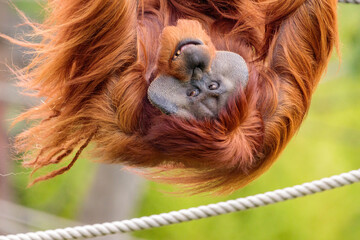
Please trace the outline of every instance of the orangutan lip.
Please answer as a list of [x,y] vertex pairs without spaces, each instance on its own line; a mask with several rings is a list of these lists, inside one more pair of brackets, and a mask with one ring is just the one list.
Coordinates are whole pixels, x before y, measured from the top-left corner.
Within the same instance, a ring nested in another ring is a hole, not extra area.
[[181,53],[184,49],[191,45],[203,45],[203,44],[200,40],[194,39],[187,39],[180,41],[175,49],[175,53],[174,54],[173,59],[176,59]]

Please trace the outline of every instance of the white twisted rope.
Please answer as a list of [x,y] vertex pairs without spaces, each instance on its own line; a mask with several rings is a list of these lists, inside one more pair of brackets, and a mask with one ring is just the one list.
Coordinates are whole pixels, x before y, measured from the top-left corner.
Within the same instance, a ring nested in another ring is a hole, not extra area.
[[42,231],[31,233],[2,236],[0,236],[0,240],[63,240],[83,238],[90,238],[119,233],[123,233],[159,227],[199,219],[250,209],[268,205],[317,193],[355,183],[360,181],[360,169],[307,183],[265,193],[229,201],[186,209],[144,217],[108,223],[81,226],[70,228]]
[[339,3],[347,3],[356,4],[360,4],[360,0],[338,0]]

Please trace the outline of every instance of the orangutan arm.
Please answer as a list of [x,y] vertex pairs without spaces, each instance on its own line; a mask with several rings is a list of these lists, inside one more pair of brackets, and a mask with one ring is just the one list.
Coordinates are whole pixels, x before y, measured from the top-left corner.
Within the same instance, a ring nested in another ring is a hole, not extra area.
[[262,94],[259,102],[265,125],[265,136],[262,154],[267,157],[255,174],[259,174],[270,166],[300,126],[309,108],[312,95],[327,65],[333,47],[337,45],[337,33],[336,0],[308,0],[288,1],[284,0],[270,3],[266,11],[267,21],[265,37],[264,55],[266,55],[265,64],[269,68],[264,68],[259,77],[260,84],[263,86],[261,90]]

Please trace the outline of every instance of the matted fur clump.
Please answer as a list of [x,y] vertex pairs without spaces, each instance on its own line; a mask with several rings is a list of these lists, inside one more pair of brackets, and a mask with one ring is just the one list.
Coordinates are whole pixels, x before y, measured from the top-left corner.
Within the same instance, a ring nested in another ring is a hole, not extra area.
[[[95,154],[102,161],[108,163],[119,163],[142,170],[146,176],[155,180],[179,184],[194,192],[206,191],[227,193],[242,187],[263,173],[275,160],[299,127],[309,107],[311,96],[325,69],[332,49],[337,43],[337,33],[336,0],[225,0],[144,0],[140,1],[130,0],[50,0],[48,17],[43,24],[32,25],[36,34],[42,37],[41,44],[19,43],[36,50],[37,55],[27,69],[21,80],[21,85],[36,91],[38,96],[45,99],[43,103],[21,115],[18,120],[35,119],[40,121],[17,137],[15,147],[20,151],[28,154],[24,165],[37,169],[50,164],[58,163],[76,151],[75,156],[69,166],[57,170],[35,180],[35,182],[53,177],[70,169],[83,149],[91,142],[95,143]],[[150,83],[160,74],[172,75],[183,81],[187,81],[181,64],[172,61],[176,47],[180,41],[188,38],[201,40],[203,49],[211,60],[219,50],[237,53],[245,59],[249,74],[247,86],[237,90],[216,117],[199,119],[163,114],[149,102],[147,93]]]

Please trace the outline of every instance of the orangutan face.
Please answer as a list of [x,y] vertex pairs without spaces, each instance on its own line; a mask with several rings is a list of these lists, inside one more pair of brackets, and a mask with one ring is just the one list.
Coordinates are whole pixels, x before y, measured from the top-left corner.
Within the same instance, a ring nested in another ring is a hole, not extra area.
[[[161,49],[159,54],[160,58],[166,58],[159,60],[159,74],[151,84],[148,90],[148,97],[151,103],[165,114],[178,116],[185,118],[194,118],[199,119],[216,117],[220,111],[224,108],[229,98],[242,87],[246,86],[248,79],[248,71],[247,66],[243,58],[236,53],[224,51],[216,51],[202,28],[201,30],[203,39],[187,38],[183,39],[181,35],[178,36],[177,45],[170,45],[174,49]],[[169,27],[176,31],[168,31],[165,27],[162,38],[176,38],[176,33],[187,30],[182,28],[182,22],[180,21],[177,27]],[[195,27],[201,27],[196,24]]]

